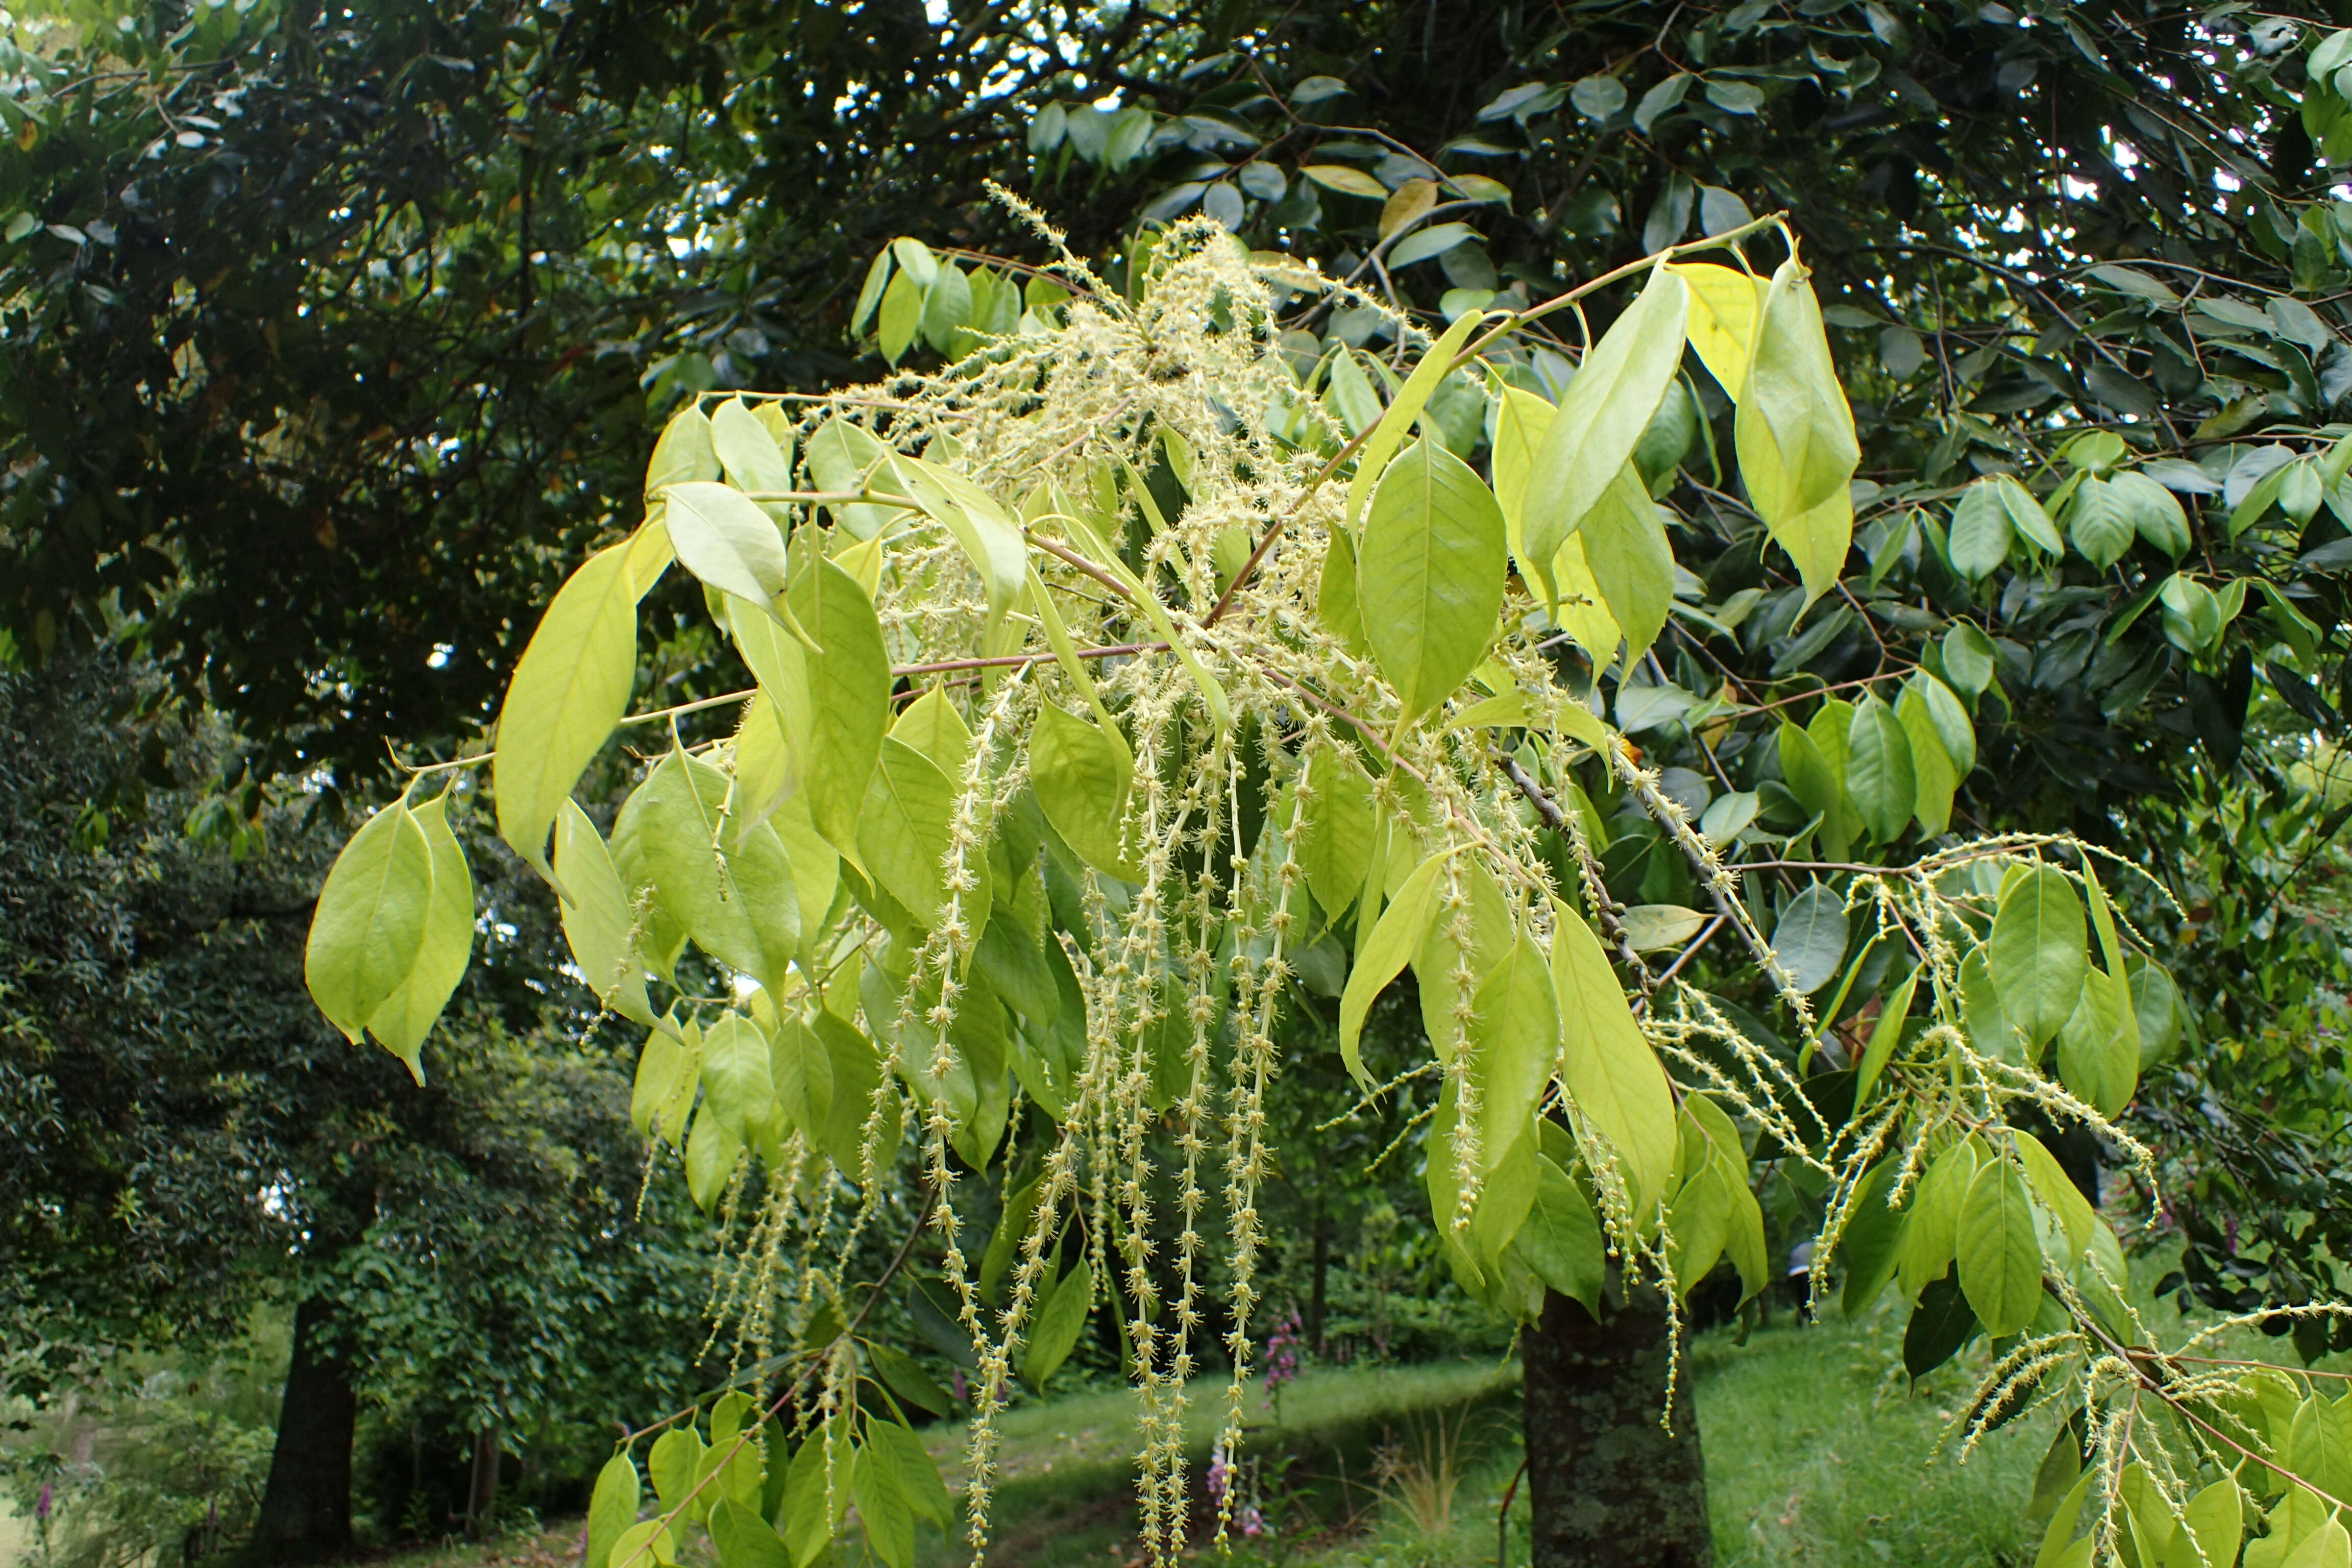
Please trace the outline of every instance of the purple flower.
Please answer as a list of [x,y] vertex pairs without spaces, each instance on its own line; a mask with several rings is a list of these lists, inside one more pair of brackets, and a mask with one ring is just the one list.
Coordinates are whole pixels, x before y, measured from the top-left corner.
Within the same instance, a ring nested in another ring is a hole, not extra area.
[[45,1482],[38,1494],[36,1505],[36,1521],[46,1523],[51,1513],[53,1502],[53,1483]]

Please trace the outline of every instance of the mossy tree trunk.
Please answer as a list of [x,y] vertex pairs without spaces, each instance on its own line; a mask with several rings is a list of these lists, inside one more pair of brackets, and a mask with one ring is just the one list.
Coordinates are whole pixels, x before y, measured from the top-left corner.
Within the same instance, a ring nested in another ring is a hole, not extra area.
[[[1685,1359],[1673,1355],[1675,1326],[1657,1291],[1643,1286],[1628,1300],[1608,1303],[1599,1321],[1576,1300],[1551,1294],[1539,1321],[1522,1333],[1525,1376],[1524,1427],[1531,1507],[1532,1568],[1706,1568],[1714,1562],[1696,1413]],[[1671,1431],[1661,1425],[1670,1364],[1678,1370]]]

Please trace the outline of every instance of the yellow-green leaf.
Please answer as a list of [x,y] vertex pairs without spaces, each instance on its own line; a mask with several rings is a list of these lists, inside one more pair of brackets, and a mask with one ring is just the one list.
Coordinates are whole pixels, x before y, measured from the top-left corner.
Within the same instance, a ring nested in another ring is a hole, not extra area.
[[713,444],[720,467],[730,483],[744,491],[785,491],[793,489],[788,426],[782,437],[739,397],[724,401],[710,417]]
[[625,542],[590,557],[558,591],[523,652],[500,708],[492,774],[500,837],[527,861],[546,874],[548,837],[560,805],[623,716],[635,679],[637,585],[630,563],[631,546]]
[[1306,873],[1311,892],[1325,910],[1337,914],[1349,908],[1361,891],[1371,863],[1375,823],[1371,780],[1349,749],[1333,743],[1317,747],[1307,758],[1304,776],[1313,801],[1297,830],[1290,836],[1293,851]]
[[2032,1320],[2042,1299],[2042,1260],[2027,1187],[2013,1167],[1996,1158],[1978,1170],[1962,1202],[1956,1238],[1959,1285],[1989,1336],[1999,1338],[2024,1329]]
[[626,842],[626,852],[615,858],[652,886],[661,905],[707,953],[751,976],[773,994],[782,994],[786,969],[799,944],[803,919],[788,857],[772,826],[747,827],[726,808],[731,788],[728,775],[697,758],[675,751],[663,760],[625,802],[615,826],[615,847]]
[[909,272],[901,271],[892,278],[881,299],[877,324],[878,345],[887,362],[895,366],[912,343],[924,315],[925,291]]
[[804,755],[803,786],[815,828],[854,864],[858,864],[858,816],[888,722],[891,668],[873,602],[856,581],[831,562],[813,555],[797,567],[786,596],[793,615],[823,651],[809,651],[805,663],[811,704],[809,738]]
[[1907,1018],[1919,976],[1916,969],[1886,1000],[1863,1054],[1854,1079],[1854,1103],[1858,1107],[1864,1103],[1871,1089],[1900,1040],[1903,1026]]
[[2091,1243],[2097,1218],[2095,1210],[2044,1145],[2028,1132],[2013,1129],[2012,1135],[2031,1188],[2061,1224],[2069,1246],[2068,1266],[2078,1260]]
[[1528,481],[1522,526],[1527,554],[1521,564],[1548,575],[1552,559],[1629,462],[1644,428],[1661,404],[1681,358],[1688,310],[1688,289],[1677,272],[1659,267],[1634,301],[1589,352],[1549,424]]
[[316,904],[305,952],[305,983],[322,1013],[356,1046],[371,1017],[414,971],[432,916],[435,867],[431,843],[407,805],[395,803],[371,818],[347,844],[330,870]]
[[1042,1387],[1067,1358],[1089,1316],[1095,1282],[1090,1264],[1082,1255],[1036,1308],[1035,1326],[1023,1363],[1023,1376],[1034,1386]]
[[[944,861],[951,842],[951,823],[958,792],[956,784],[930,759],[893,734],[883,741],[878,763],[870,777],[860,827],[861,850],[866,869],[881,887],[927,930],[938,925],[949,896]],[[978,940],[991,904],[987,858],[976,843],[966,851],[965,868],[978,877],[978,889],[963,894],[961,907],[971,941]]]
[[1020,595],[1028,574],[1027,546],[1019,522],[993,496],[952,469],[901,455],[893,460],[905,489],[927,515],[946,527],[966,554],[981,580],[989,605],[989,626],[992,627]]
[[1372,1087],[1360,1057],[1362,1025],[1372,1003],[1419,951],[1435,917],[1446,856],[1443,853],[1429,858],[1411,872],[1359,948],[1341,996],[1339,1024],[1342,1059],[1352,1077],[1368,1090]]
[[1345,516],[1348,526],[1353,529],[1391,456],[1399,449],[1458,353],[1483,320],[1475,310],[1458,318],[1427,352],[1400,388],[1359,449],[1348,494]]
[[[1612,624],[1626,642],[1628,665],[1650,647],[1663,628],[1673,599],[1675,563],[1671,547],[1654,502],[1634,465],[1628,460],[1612,484],[1587,512],[1578,534],[1559,552],[1564,559],[1572,546],[1580,552]],[[1576,590],[1555,568],[1554,585],[1564,599]],[[1568,608],[1563,605],[1560,619],[1565,626]]]
[[1343,530],[1331,531],[1318,579],[1317,613],[1321,623],[1352,656],[1364,657],[1370,651],[1362,628],[1355,549],[1351,536]]
[[1496,630],[1507,562],[1502,518],[1492,493],[1470,468],[1443,447],[1423,437],[1401,454],[1380,479],[1366,521],[1359,566],[1358,591],[1364,633],[1409,721],[1442,703],[1478,663]]
[[716,452],[711,424],[695,401],[690,401],[670,418],[656,442],[646,469],[644,491],[649,501],[655,500],[667,486],[684,482],[716,479],[722,470]]
[[2084,909],[2064,874],[2048,867],[2032,867],[2017,874],[1999,901],[1988,944],[1989,969],[2005,1016],[2024,1030],[2037,1048],[2058,1034],[2083,998],[2087,961]]
[[417,1083],[424,1083],[421,1047],[467,968],[475,921],[473,889],[466,856],[446,820],[446,794],[412,813],[430,847],[433,882],[423,934],[414,963],[405,979],[378,1006],[368,1019],[368,1032],[407,1066]]
[[640,1499],[640,1481],[634,1461],[626,1453],[615,1455],[604,1465],[593,1489],[589,1514],[585,1568],[615,1568],[612,1557],[614,1542],[635,1522]]
[[1359,170],[1338,164],[1311,164],[1301,166],[1300,174],[1318,184],[1340,193],[1385,202],[1389,192],[1377,179]]
[[1914,814],[1923,834],[1933,837],[1948,830],[1959,776],[1923,699],[1916,691],[1906,689],[1896,706],[1896,713],[1909,747],[1915,790]]
[[655,1033],[646,1039],[633,1083],[630,1116],[640,1134],[658,1138],[682,1149],[690,1113],[699,1084],[698,1053],[699,1029],[690,1023],[684,1031],[666,1022],[669,1033]]
[[739,490],[725,484],[699,481],[673,486],[662,492],[667,502],[666,525],[677,560],[705,584],[774,612],[772,598],[783,588],[789,571],[784,539],[773,519]]
[[1597,1216],[1580,1189],[1558,1163],[1539,1153],[1534,1202],[1512,1245],[1532,1270],[1549,1288],[1597,1310],[1606,1281],[1606,1258]]
[[1144,872],[1136,858],[1135,831],[1125,820],[1133,771],[1132,754],[1115,726],[1092,723],[1048,703],[1042,706],[1031,742],[1030,772],[1039,807],[1068,847],[1096,870],[1129,881],[1141,882]]
[[1552,966],[1565,1048],[1562,1077],[1570,1097],[1589,1127],[1615,1151],[1637,1216],[1665,1194],[1677,1143],[1673,1098],[1665,1075],[1634,1018],[1597,938],[1574,910],[1555,898]]
[[1874,839],[1885,844],[1899,837],[1913,816],[1917,798],[1911,751],[1904,728],[1894,711],[1874,693],[1866,693],[1854,708],[1846,736],[1845,780],[1847,795]]
[[767,1126],[776,1097],[767,1036],[753,1020],[730,1010],[702,1034],[699,1071],[706,1094],[705,1106],[733,1136],[747,1144],[756,1142]]
[[1535,1137],[1531,1121],[1559,1059],[1559,1021],[1556,993],[1539,949],[1522,932],[1478,984],[1468,1036],[1473,1057],[1471,1072],[1479,1088],[1478,1111],[1483,1170],[1493,1172],[1514,1143]]
[[707,1098],[694,1117],[685,1147],[685,1166],[690,1197],[702,1211],[709,1214],[723,1194],[744,1148],[740,1139],[723,1124]]
[[657,1027],[646,989],[644,970],[635,937],[635,914],[604,842],[581,807],[567,797],[556,824],[553,868],[565,894],[560,900],[560,919],[571,951],[583,978],[604,1005],[638,1024]]
[[1843,563],[1852,529],[1847,488],[1860,455],[1852,416],[1831,358],[1819,308],[1805,268],[1792,258],[1777,270],[1759,313],[1746,382],[1739,394],[1734,437],[1748,498],[1774,537],[1797,562],[1809,603],[1833,585]]

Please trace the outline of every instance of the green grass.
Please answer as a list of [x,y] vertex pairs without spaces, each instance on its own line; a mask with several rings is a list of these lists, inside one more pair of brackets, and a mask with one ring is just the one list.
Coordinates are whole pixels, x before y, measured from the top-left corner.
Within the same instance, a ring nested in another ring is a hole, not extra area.
[[1984,1441],[1964,1465],[1934,1451],[1946,1423],[1972,1389],[1979,1355],[1965,1355],[1913,1388],[1899,1371],[1904,1313],[1891,1291],[1864,1321],[1759,1331],[1744,1348],[1716,1339],[1700,1344],[1695,1361],[1713,1530],[1723,1568],[1775,1568],[1796,1564],[2005,1564],[2030,1559],[2028,1527],[2019,1518],[2050,1435],[2050,1418],[2029,1419]]

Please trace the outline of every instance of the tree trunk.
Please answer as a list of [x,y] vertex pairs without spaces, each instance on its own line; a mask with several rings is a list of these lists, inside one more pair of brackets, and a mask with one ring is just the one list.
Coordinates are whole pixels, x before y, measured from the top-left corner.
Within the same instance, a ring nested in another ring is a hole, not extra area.
[[356,1405],[349,1352],[331,1340],[333,1307],[322,1298],[302,1301],[296,1313],[292,1352],[269,1476],[258,1512],[249,1556],[256,1563],[280,1564],[313,1563],[347,1552],[352,1545],[351,1510],[352,1457]]
[[1524,1426],[1531,1510],[1532,1568],[1706,1568],[1714,1562],[1696,1415],[1685,1359],[1674,1394],[1672,1432],[1662,1427],[1673,1329],[1663,1300],[1652,1288],[1641,1287],[1623,1304],[1606,1304],[1600,1322],[1575,1300],[1550,1293],[1539,1322],[1521,1334],[1525,1370]]
[[477,1435],[473,1454],[467,1501],[467,1525],[469,1532],[477,1538],[486,1537],[493,1528],[501,1452],[499,1423],[494,1420]]

